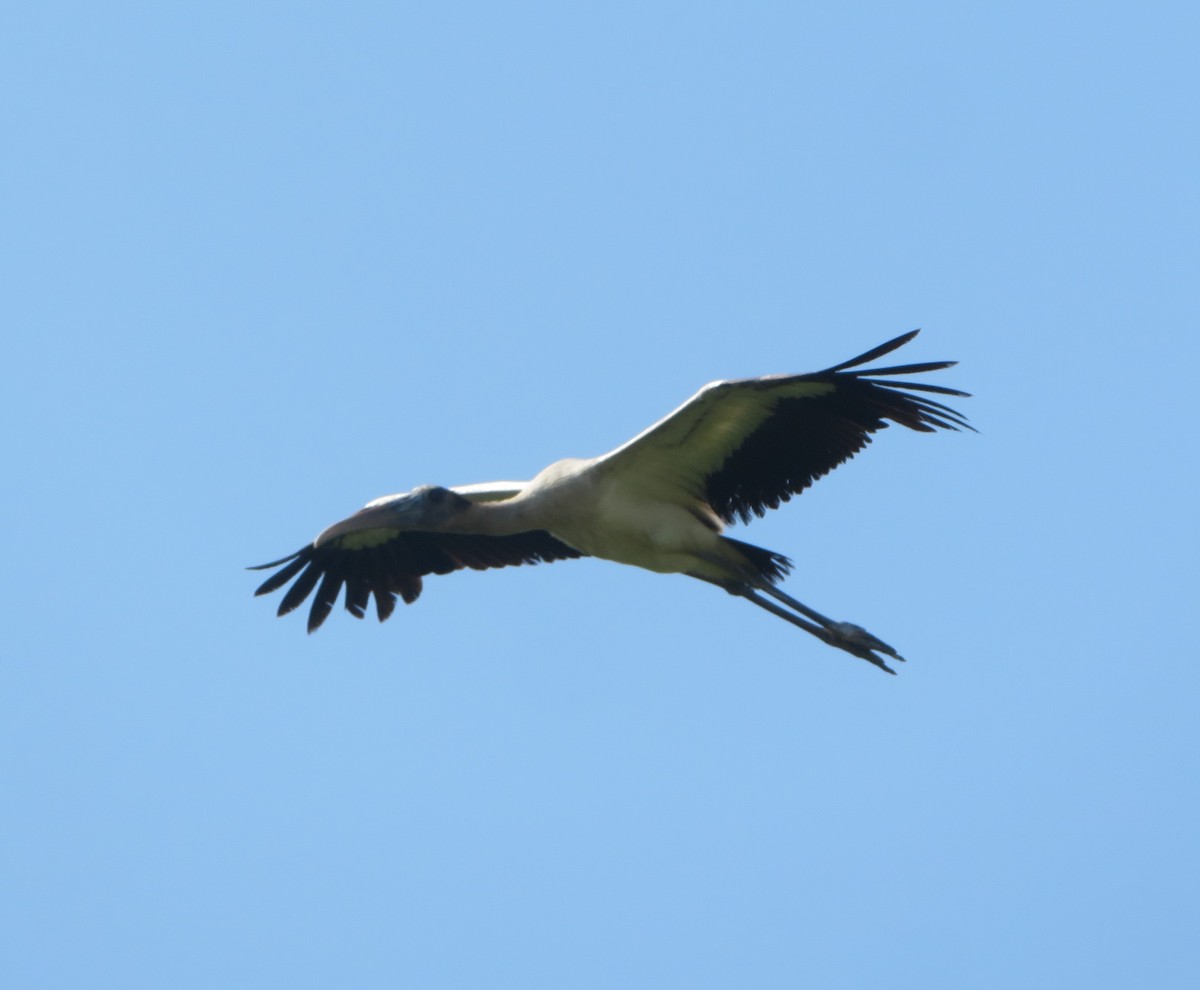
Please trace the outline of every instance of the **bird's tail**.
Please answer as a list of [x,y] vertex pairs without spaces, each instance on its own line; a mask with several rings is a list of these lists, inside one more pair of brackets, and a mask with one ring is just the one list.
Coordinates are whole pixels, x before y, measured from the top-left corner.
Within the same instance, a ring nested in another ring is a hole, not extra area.
[[741,554],[750,565],[763,579],[772,584],[782,581],[793,567],[793,562],[782,554],[727,537],[720,538]]

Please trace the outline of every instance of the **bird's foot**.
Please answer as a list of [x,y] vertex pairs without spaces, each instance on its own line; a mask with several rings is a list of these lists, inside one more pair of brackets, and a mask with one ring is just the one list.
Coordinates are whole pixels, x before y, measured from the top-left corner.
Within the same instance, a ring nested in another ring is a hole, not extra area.
[[896,674],[878,654],[882,654],[904,663],[904,658],[893,648],[856,624],[845,622],[832,622],[822,628],[828,645],[835,646],[869,662],[891,674]]

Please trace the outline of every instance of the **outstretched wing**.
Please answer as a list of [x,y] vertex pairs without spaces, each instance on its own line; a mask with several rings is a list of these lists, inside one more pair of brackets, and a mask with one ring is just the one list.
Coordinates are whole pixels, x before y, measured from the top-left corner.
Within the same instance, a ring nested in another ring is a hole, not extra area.
[[956,363],[945,361],[853,370],[912,341],[919,331],[914,330],[834,367],[807,375],[782,375],[716,382],[707,386],[671,414],[596,462],[599,470],[626,473],[648,486],[682,487],[711,506],[725,522],[747,521],[790,499],[862,449],[890,421],[917,431],[972,429],[960,413],[919,393],[967,397],[959,390],[927,383],[876,379],[942,370]]
[[[344,608],[354,616],[362,619],[373,594],[378,621],[384,621],[393,613],[397,594],[407,605],[415,602],[422,590],[422,578],[429,574],[445,574],[465,568],[478,570],[577,558],[584,555],[542,530],[507,536],[497,536],[384,529],[359,531],[351,538],[334,539],[319,546],[311,544],[284,558],[249,569],[260,570],[280,567],[255,591],[255,595],[270,594],[292,581],[276,612],[280,617],[296,609],[316,590],[306,627],[311,634],[330,614],[343,587],[345,591]],[[520,485],[507,489],[494,485],[474,485],[452,489],[473,501],[494,500],[514,495]]]

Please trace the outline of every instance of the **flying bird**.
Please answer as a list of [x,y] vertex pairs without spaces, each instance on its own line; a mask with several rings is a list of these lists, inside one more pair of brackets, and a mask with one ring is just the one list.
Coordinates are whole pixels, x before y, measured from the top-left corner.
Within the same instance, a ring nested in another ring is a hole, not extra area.
[[965,397],[968,393],[935,384],[894,379],[952,367],[948,361],[861,368],[914,339],[916,329],[822,372],[712,382],[660,421],[612,451],[596,458],[558,460],[527,482],[493,482],[452,487],[426,486],[376,499],[355,514],[329,527],[295,554],[250,569],[281,568],[258,587],[256,595],[270,594],[292,581],[277,610],[280,617],[299,607],[315,591],[307,622],[310,634],[326,620],[344,586],[346,611],[362,619],[372,596],[381,623],[393,613],[397,595],[410,605],[421,595],[423,576],[594,556],[660,573],[680,573],[713,584],[892,674],[886,659],[904,660],[892,647],[855,624],[831,620],[776,587],[793,567],[787,556],[722,535],[725,524],[746,523],[785,502],[864,448],[889,421],[916,431],[973,429],[961,414],[921,393]]

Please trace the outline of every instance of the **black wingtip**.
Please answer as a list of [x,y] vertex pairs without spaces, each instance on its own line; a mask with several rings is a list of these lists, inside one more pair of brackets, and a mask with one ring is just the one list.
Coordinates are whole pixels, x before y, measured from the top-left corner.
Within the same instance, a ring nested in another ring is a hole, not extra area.
[[834,373],[858,366],[876,359],[903,346],[915,338],[920,332],[920,327],[908,332],[890,340],[868,351],[840,364],[827,369],[822,373]]
[[957,365],[958,361],[950,360],[948,361],[935,361],[868,369],[858,373],[859,375],[884,376],[903,374],[918,374],[947,369]]
[[310,548],[310,544],[295,552],[277,560],[259,565],[251,565],[246,567],[247,570],[263,570],[282,565],[293,560]]
[[283,568],[269,577],[258,587],[254,593],[255,597],[271,593],[284,585],[303,569],[308,564],[307,556],[297,555]]

